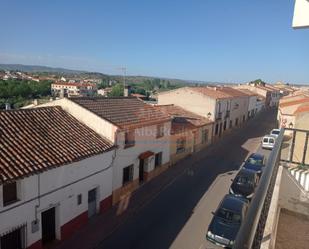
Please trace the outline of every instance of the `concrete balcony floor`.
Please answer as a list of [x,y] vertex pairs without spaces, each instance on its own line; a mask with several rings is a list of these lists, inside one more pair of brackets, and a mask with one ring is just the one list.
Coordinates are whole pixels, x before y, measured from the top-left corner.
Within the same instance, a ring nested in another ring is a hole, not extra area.
[[307,216],[292,212],[285,209],[281,209],[279,219],[277,231],[276,244],[275,249],[309,249],[309,217]]

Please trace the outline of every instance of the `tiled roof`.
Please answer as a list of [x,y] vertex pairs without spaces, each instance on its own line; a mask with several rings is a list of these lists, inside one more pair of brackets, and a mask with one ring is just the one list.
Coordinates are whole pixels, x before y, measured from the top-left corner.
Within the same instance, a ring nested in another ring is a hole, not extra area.
[[237,89],[237,90],[242,92],[248,95],[249,96],[258,96],[258,94],[254,92],[247,89]]
[[218,90],[218,87],[189,87],[187,88],[193,91],[198,92],[204,95],[208,96],[212,98],[219,99],[227,99],[231,97],[231,96],[223,92]]
[[96,84],[90,83],[83,83],[73,82],[75,83],[71,82],[73,83],[65,82],[55,82],[51,84],[55,85],[70,86],[76,86],[83,87],[92,86],[92,87],[96,86]]
[[177,131],[184,131],[184,129],[192,129],[213,123],[212,121],[206,118],[186,110],[178,106],[172,104],[170,105],[160,105],[154,106],[157,108],[168,115],[173,118],[172,125],[172,133],[174,134],[179,132]]
[[249,94],[244,91],[241,91],[241,90],[230,87],[218,87],[217,90],[226,94],[230,96],[231,97],[246,97],[251,96],[252,93]]
[[273,91],[279,91],[277,88],[269,84],[268,84],[266,85],[265,86],[265,87]]
[[0,184],[12,180],[24,177],[56,167],[71,163],[112,149],[113,145],[108,141],[83,124],[59,107],[47,107],[43,108],[5,111],[0,111]]
[[308,97],[304,94],[300,93],[297,94],[289,95],[282,97],[280,101],[282,101],[283,99],[283,101],[295,98],[302,97]]
[[280,102],[279,107],[284,107],[296,105],[309,102],[309,97],[304,97],[304,98],[292,101],[281,103]]
[[146,96],[141,94],[135,93],[137,94],[131,94],[132,97],[143,98],[147,97]]
[[308,112],[309,114],[309,104],[306,104],[299,106],[294,113],[295,114],[303,113],[306,112],[304,113]]
[[121,128],[125,128],[140,127],[147,125],[164,122],[170,120],[170,117],[152,106],[145,103],[139,99],[132,97],[116,97],[112,98],[96,97],[92,98],[88,97],[82,97],[80,98],[69,98],[71,100],[102,118],[108,121]]

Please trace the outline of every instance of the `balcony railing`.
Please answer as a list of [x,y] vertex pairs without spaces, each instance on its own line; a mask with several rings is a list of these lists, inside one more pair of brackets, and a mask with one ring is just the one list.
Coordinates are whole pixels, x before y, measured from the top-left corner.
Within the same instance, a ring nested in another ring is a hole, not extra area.
[[276,141],[276,143],[270,155],[260,180],[259,185],[250,204],[247,215],[241,226],[236,239],[233,249],[256,249],[260,248],[267,216],[268,214],[270,204],[278,170],[280,163],[289,163],[308,166],[309,156],[307,152],[309,133],[309,131],[296,129],[282,129]]
[[216,116],[216,120],[221,120],[222,118],[222,112],[218,112]]
[[227,110],[225,116],[225,118],[229,118],[230,116],[230,110]]

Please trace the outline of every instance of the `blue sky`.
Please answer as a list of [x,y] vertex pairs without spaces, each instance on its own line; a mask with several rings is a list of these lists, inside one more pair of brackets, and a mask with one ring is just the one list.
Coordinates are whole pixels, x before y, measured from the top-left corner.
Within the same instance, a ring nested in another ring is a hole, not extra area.
[[271,82],[282,81],[294,83],[309,83],[309,29],[295,30],[291,28],[294,0],[182,0],[127,0],[97,1],[69,0],[29,0],[25,1],[9,0],[1,0],[1,8],[0,63],[16,63],[55,66],[119,74],[118,66],[126,66],[130,75],[146,75],[206,81],[235,82],[243,82],[258,78]]

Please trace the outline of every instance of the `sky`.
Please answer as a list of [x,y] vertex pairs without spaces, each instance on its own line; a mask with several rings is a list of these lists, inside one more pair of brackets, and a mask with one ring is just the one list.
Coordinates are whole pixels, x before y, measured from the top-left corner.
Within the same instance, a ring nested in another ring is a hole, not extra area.
[[128,75],[144,75],[203,81],[230,82],[244,82],[260,78],[268,82],[282,81],[292,83],[309,84],[309,29],[292,30],[292,23],[294,0],[144,0],[51,0],[29,0],[25,1],[9,0],[1,0],[0,63],[16,63],[32,65],[41,65],[102,72],[112,74],[121,74],[119,67],[126,67]]

